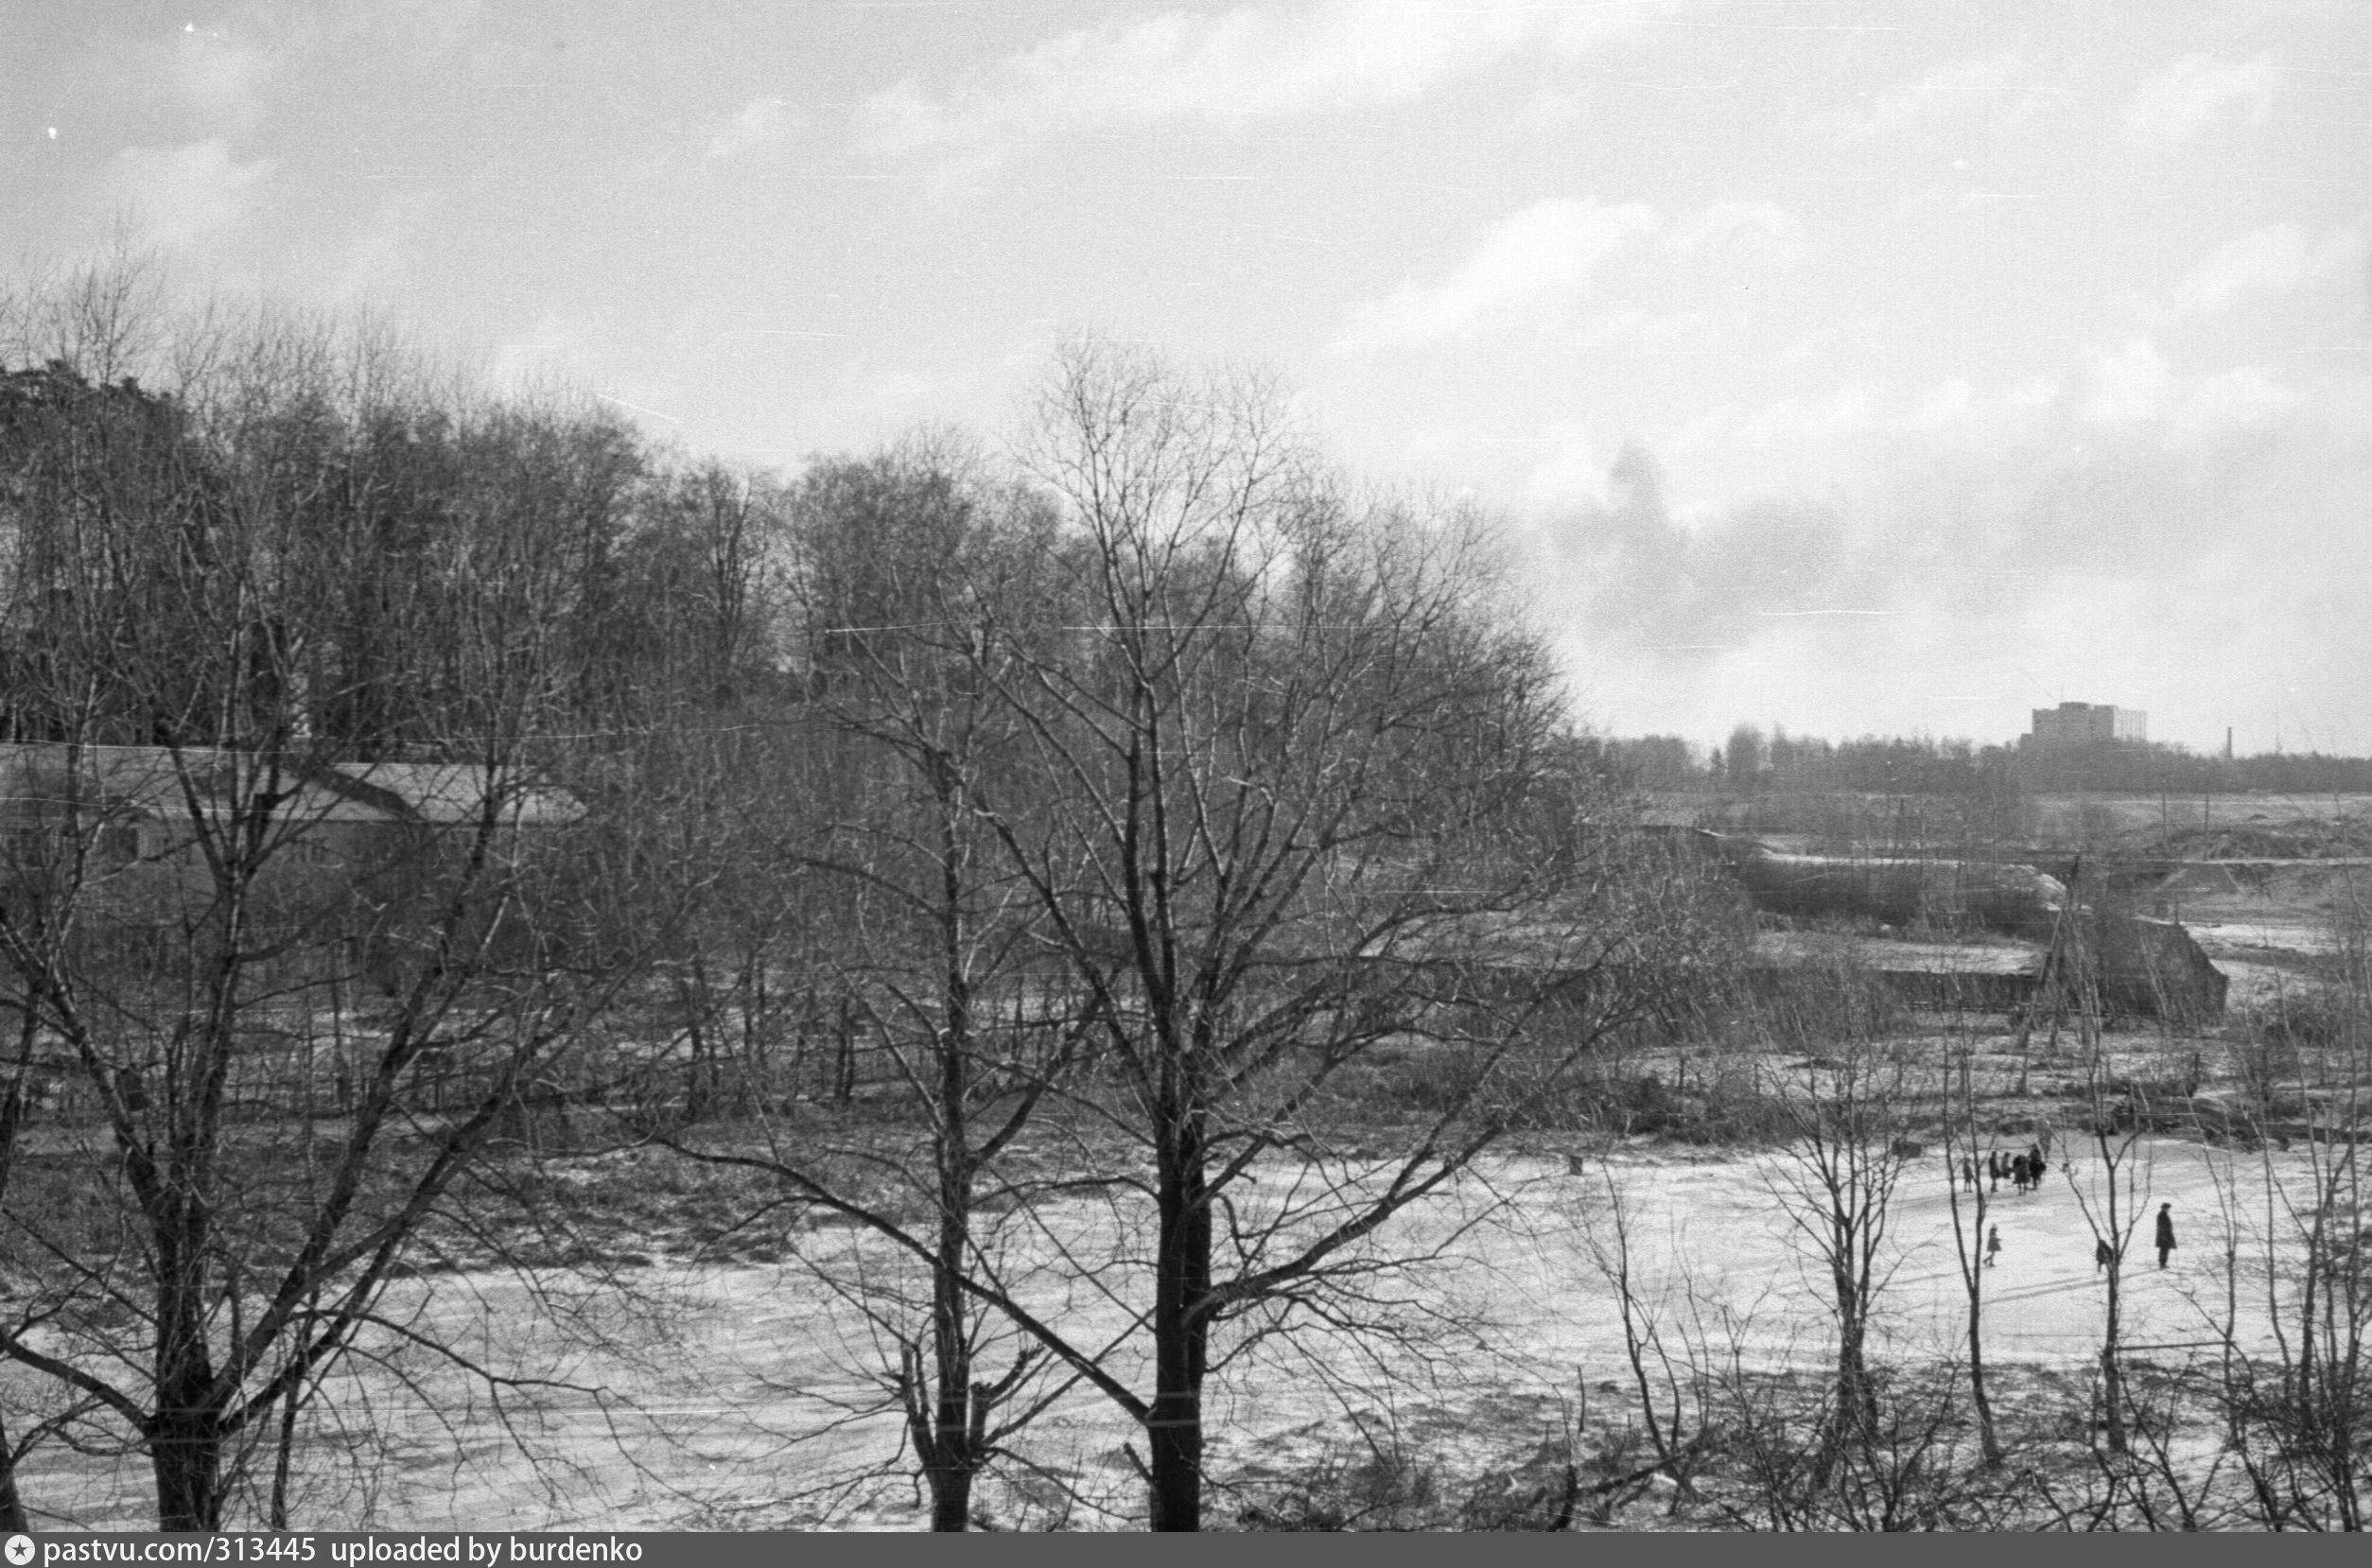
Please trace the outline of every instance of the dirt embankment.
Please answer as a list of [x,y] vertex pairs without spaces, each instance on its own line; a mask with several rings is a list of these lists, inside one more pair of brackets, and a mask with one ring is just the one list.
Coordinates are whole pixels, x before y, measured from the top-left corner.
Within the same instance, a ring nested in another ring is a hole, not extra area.
[[2372,795],[2281,795],[2253,793],[2238,794],[2148,794],[2042,793],[2029,799],[2032,829],[2038,842],[2131,851],[2180,843],[2213,847],[2220,835],[2232,834],[2236,844],[2263,843],[2274,855],[2372,854],[2372,848],[2310,847],[2358,844],[2372,833]]

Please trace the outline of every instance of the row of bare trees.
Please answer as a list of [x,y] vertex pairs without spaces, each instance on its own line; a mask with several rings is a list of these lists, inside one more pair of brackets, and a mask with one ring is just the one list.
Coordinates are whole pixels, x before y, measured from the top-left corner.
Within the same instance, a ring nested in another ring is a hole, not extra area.
[[[1695,916],[1636,866],[1619,797],[1577,761],[1546,656],[1509,614],[1477,518],[1357,492],[1317,462],[1276,389],[1254,377],[1182,373],[1143,353],[1090,343],[1065,355],[1048,384],[1013,478],[942,444],[816,470],[793,499],[793,541],[814,738],[845,790],[786,858],[842,914],[828,964],[893,1071],[880,1099],[901,1112],[817,1114],[812,1103],[678,1136],[686,1152],[756,1168],[867,1228],[927,1281],[879,1313],[900,1350],[891,1379],[940,1528],[965,1527],[974,1479],[1044,1403],[1076,1388],[1135,1424],[1154,1526],[1195,1529],[1205,1516],[1210,1379],[1235,1357],[1343,1325],[1389,1333],[1372,1295],[1379,1275],[1417,1264],[1390,1222],[1456,1180],[1601,1037],[1633,1019],[1672,983],[1666,946]],[[1425,1076],[1386,1150],[1358,1150],[1377,1058],[1387,1051]]]
[[497,1203],[528,1106],[563,1095],[603,1100],[584,1124],[759,1175],[800,1211],[854,1218],[875,1253],[807,1278],[871,1312],[899,1348],[883,1373],[944,1528],[970,1521],[972,1484],[1053,1400],[1099,1397],[1133,1422],[1154,1524],[1191,1529],[1204,1518],[1211,1379],[1234,1358],[1310,1332],[1392,1333],[1377,1281],[1418,1263],[1392,1221],[1452,1185],[1594,1045],[1665,1000],[1699,916],[1633,854],[1623,798],[1574,740],[1544,649],[1520,627],[1484,521],[1459,506],[1367,494],[1320,462],[1275,385],[1091,343],[1064,356],[1009,458],[937,436],[784,480],[664,454],[613,418],[564,400],[489,396],[371,333],[234,311],[174,316],[118,267],[0,300],[0,707],[11,817],[0,922],[0,1525],[45,1517],[18,1461],[64,1451],[138,1455],[166,1528],[290,1524],[309,1402],[349,1358],[409,1343],[494,1384],[507,1377],[391,1296],[427,1258],[501,1255]]

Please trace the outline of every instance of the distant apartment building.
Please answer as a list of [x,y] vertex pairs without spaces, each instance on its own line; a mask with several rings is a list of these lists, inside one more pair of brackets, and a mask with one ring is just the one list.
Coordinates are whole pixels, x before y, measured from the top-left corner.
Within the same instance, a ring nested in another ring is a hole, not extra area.
[[2032,710],[2032,729],[2029,740],[2036,747],[2069,747],[2113,742],[2146,742],[2146,712],[2106,705],[2063,702],[2056,708]]

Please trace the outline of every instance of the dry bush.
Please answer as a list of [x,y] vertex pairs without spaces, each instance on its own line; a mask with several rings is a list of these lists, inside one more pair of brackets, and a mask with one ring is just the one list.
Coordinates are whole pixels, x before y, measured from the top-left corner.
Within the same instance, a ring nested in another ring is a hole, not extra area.
[[1394,1436],[1369,1439],[1360,1448],[1331,1448],[1297,1474],[1246,1490],[1235,1519],[1246,1529],[1267,1531],[1560,1531],[1570,1527],[1584,1491],[1585,1460],[1578,1460],[1569,1435],[1543,1439],[1529,1454],[1462,1473]]

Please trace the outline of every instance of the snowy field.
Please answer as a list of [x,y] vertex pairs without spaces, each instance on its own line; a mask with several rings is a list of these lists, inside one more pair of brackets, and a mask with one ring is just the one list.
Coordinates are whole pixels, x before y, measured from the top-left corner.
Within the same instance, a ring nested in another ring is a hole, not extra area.
[[[377,1408],[376,1437],[349,1447],[318,1437],[305,1452],[299,1516],[309,1523],[411,1528],[750,1528],[826,1522],[913,1527],[912,1486],[855,1486],[859,1472],[897,1453],[897,1422],[874,1411],[883,1350],[846,1300],[834,1300],[803,1263],[701,1269],[659,1264],[626,1271],[634,1295],[590,1288],[539,1299],[512,1278],[451,1276],[410,1283],[408,1309],[475,1335],[487,1356],[573,1385],[515,1390],[498,1410],[457,1374],[412,1355],[356,1366],[323,1393],[324,1410]],[[1819,1270],[1777,1198],[1787,1169],[1777,1156],[1719,1159],[1642,1144],[1572,1173],[1563,1159],[1507,1159],[1403,1221],[1386,1246],[1442,1251],[1422,1273],[1374,1284],[1378,1311],[1408,1332],[1399,1343],[1364,1355],[1344,1345],[1255,1345],[1214,1378],[1212,1469],[1290,1463],[1351,1434],[1352,1419],[1422,1433],[1434,1443],[1498,1443],[1567,1412],[1576,1389],[1629,1380],[1614,1298],[1593,1254],[1612,1242],[1610,1182],[1629,1216],[1635,1270],[1675,1346],[1692,1337],[1752,1367],[1816,1369],[1828,1364]],[[2210,1351],[2227,1307],[2226,1238],[2239,1246],[2239,1337],[2265,1335],[2259,1245],[2271,1194],[2263,1160],[2162,1139],[2136,1146],[2139,1216],[2127,1270],[2125,1339],[2133,1357],[2170,1364]],[[2080,1369],[2096,1357],[2104,1294],[2076,1189],[2100,1201],[2100,1174],[2079,1156],[2074,1188],[2058,1170],[2041,1193],[1993,1200],[2004,1249],[1985,1279],[1991,1361]],[[1882,1314],[1882,1355],[1908,1362],[1956,1353],[1966,1310],[1939,1159],[1931,1154],[1907,1173],[1892,1214],[1892,1271]],[[1045,1487],[1104,1504],[1070,1513],[1073,1524],[1124,1524],[1140,1495],[1123,1448],[1133,1431],[1100,1397],[1081,1389],[1057,1402],[1016,1445],[1054,1477]],[[66,1460],[52,1452],[27,1468],[27,1500],[97,1525],[136,1526],[148,1501],[139,1461]],[[1037,1217],[1080,1257],[1127,1250],[1129,1216],[1083,1201]],[[1123,1308],[1044,1277],[1030,1295],[1083,1338],[1119,1331]],[[885,1282],[896,1271],[851,1231],[838,1228],[797,1232],[803,1253]],[[2163,1273],[2148,1246],[2151,1216],[2171,1200],[2183,1243]],[[2305,1153],[2270,1156],[2278,1185],[2303,1183]],[[400,1373],[445,1408],[440,1417],[396,1386]],[[1266,1171],[1260,1190],[1282,1194],[1298,1172]],[[1006,1493],[999,1512],[1020,1524],[1020,1493]]]

